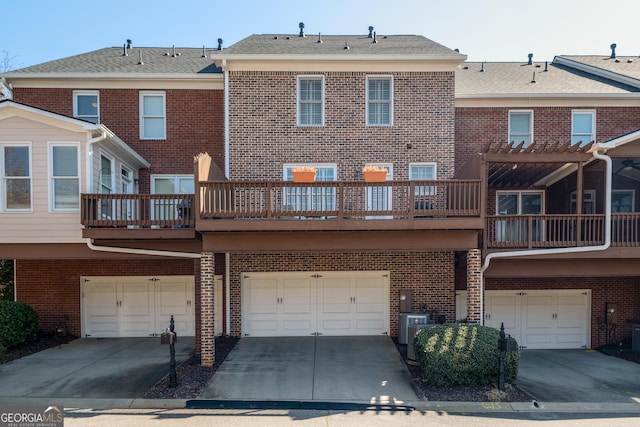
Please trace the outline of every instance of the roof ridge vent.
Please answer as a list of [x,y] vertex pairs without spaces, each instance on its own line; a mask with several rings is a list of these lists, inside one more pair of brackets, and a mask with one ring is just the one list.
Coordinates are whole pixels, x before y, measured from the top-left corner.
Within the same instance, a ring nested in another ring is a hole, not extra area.
[[614,59],[616,58],[616,54],[615,50],[617,46],[616,43],[612,43],[610,46],[611,52],[610,59]]
[[527,65],[531,65],[533,64],[532,59],[533,57],[533,53],[529,53],[528,56],[528,61]]
[[373,34],[374,28],[373,26],[369,26],[368,28],[369,32],[368,34],[368,38],[372,38],[374,37]]
[[217,49],[219,51],[223,50],[223,40],[222,38],[218,38],[217,41],[218,44]]
[[321,34],[319,31],[318,36],[318,38],[317,43],[321,43],[323,42],[321,38]]
[[304,30],[305,25],[304,24],[303,22],[300,22],[299,25],[300,30],[299,35],[299,37],[305,37]]
[[132,41],[131,39],[127,39],[126,41],[127,45],[127,49],[132,49]]

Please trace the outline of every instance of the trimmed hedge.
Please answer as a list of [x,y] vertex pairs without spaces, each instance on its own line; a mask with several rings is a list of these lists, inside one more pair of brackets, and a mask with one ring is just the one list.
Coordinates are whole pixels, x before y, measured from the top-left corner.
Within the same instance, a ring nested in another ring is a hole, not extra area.
[[0,300],[0,345],[9,348],[37,338],[39,327],[39,317],[36,311],[30,306],[22,302],[8,301],[4,301]]
[[[499,368],[499,351],[498,347],[499,331],[493,328],[472,324],[458,324],[446,324],[419,330],[414,339],[415,356],[421,368],[422,378],[426,384],[435,386],[448,385],[484,385],[498,382]],[[512,382],[517,376],[520,356],[519,351],[507,352],[505,359],[505,381]]]

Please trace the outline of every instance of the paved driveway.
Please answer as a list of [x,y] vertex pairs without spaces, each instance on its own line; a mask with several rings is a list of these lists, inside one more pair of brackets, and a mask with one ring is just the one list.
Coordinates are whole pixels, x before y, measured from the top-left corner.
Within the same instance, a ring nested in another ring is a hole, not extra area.
[[401,404],[408,401],[415,401],[417,397],[410,384],[409,374],[391,338],[384,336],[362,337],[321,337],[242,338],[215,374],[207,389],[203,390],[198,399],[251,400],[280,400],[341,402],[354,402],[372,404]]
[[631,362],[592,350],[522,350],[518,378],[515,383],[522,389],[540,401],[553,402],[597,402],[640,403],[640,364]]
[[[160,338],[117,338],[115,339],[78,339],[69,344],[47,350],[0,365],[0,403],[21,398],[140,398],[152,386],[169,372],[169,345],[160,345]],[[194,349],[194,337],[180,337],[176,346],[176,359],[178,363],[189,358]]]

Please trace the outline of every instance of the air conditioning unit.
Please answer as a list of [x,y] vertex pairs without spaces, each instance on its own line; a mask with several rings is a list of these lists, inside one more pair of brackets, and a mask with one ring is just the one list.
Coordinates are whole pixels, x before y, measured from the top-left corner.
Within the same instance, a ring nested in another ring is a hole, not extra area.
[[408,329],[410,325],[428,324],[430,321],[430,314],[426,313],[401,313],[399,321],[399,330],[398,343],[404,345],[408,344]]

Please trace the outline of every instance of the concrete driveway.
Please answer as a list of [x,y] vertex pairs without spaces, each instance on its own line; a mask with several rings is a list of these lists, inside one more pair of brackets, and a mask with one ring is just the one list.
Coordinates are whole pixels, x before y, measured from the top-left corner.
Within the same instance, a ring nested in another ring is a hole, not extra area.
[[[160,345],[160,338],[116,338],[112,339],[78,339],[69,344],[47,350],[0,365],[0,402],[18,401],[22,398],[140,398],[151,387],[169,372],[169,345]],[[177,363],[188,359],[194,350],[194,337],[180,337],[176,345],[176,357]]]
[[522,350],[518,377],[515,382],[519,387],[540,401],[551,402],[591,402],[640,403],[640,364],[631,362],[592,350]]
[[199,399],[233,400],[277,400],[343,402],[398,405],[404,402],[418,400],[410,382],[409,374],[391,338],[384,336],[354,337],[321,337],[242,338],[215,374],[208,387],[200,394]]

